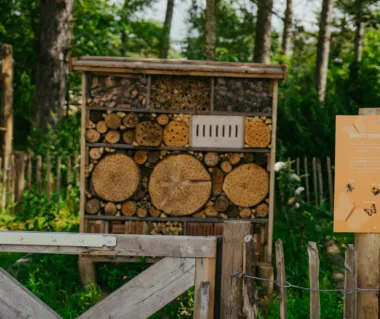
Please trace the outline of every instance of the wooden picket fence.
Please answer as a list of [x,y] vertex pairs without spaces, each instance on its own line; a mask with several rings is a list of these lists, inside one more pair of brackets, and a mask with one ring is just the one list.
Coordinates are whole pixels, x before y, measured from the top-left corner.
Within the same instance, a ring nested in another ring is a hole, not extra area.
[[374,289],[358,288],[357,283],[357,253],[355,247],[350,244],[347,248],[345,254],[345,277],[343,289],[320,289],[319,284],[319,258],[317,245],[313,242],[309,242],[308,246],[309,268],[309,287],[302,287],[293,284],[286,281],[286,277],[284,256],[283,243],[279,238],[275,243],[276,249],[276,280],[269,280],[266,278],[261,278],[252,276],[242,275],[251,279],[262,280],[277,287],[277,295],[280,319],[287,319],[287,289],[300,289],[310,292],[310,318],[315,319],[321,318],[320,313],[320,293],[340,293],[344,294],[344,304],[343,319],[357,319],[358,300],[357,295],[361,292],[377,294],[380,289]]
[[291,167],[295,170],[296,174],[302,177],[302,185],[305,189],[305,200],[309,203],[313,203],[319,208],[324,202],[328,201],[330,205],[331,210],[333,209],[334,195],[333,182],[334,172],[330,156],[323,159],[315,157],[310,158],[306,157],[302,158],[298,157],[294,159],[288,158],[287,161],[291,163]]
[[[79,186],[80,166],[80,157],[76,154],[63,158],[60,156],[36,156],[34,157],[24,152],[16,151],[12,155],[8,169],[5,165],[3,158],[0,157],[0,196],[1,210],[4,211],[7,207],[12,207],[17,210],[16,203],[20,203],[23,199],[24,190],[34,190],[37,194],[46,195],[48,202],[52,202],[52,196],[56,196],[57,208],[59,213],[60,201],[65,199],[68,204],[73,186]],[[65,176],[61,175],[65,172]]]

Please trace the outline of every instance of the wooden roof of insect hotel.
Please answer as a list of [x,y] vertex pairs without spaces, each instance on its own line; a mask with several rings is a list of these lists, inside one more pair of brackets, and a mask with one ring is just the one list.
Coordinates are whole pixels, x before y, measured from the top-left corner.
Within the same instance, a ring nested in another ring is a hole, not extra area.
[[219,62],[213,61],[166,60],[158,59],[141,59],[117,57],[95,57],[87,56],[83,57],[73,58],[71,62],[71,69],[74,71],[83,71],[101,73],[125,73],[148,74],[183,75],[194,76],[218,76],[252,78],[262,78],[284,80],[286,76],[287,67],[284,65],[276,65],[249,63]]

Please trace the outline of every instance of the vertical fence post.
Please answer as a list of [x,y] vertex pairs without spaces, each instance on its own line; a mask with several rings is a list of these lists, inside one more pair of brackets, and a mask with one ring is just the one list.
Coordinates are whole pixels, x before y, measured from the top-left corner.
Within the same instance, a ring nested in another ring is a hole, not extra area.
[[[248,278],[243,278],[243,309],[246,319],[254,319],[257,317],[258,311],[257,305],[255,301],[256,299],[256,289],[255,280]],[[256,275],[255,266],[255,243],[252,234],[248,234],[244,236],[243,257],[243,273],[254,276]]]
[[22,201],[23,197],[25,182],[25,153],[23,152],[14,152],[16,153],[15,160],[15,169],[16,173],[15,180],[15,200],[17,203],[16,211],[22,211],[22,206],[20,202]]
[[300,173],[300,159],[298,156],[296,159],[296,173],[299,177]]
[[41,174],[42,166],[42,158],[41,156],[37,156],[36,171],[36,183],[37,193],[40,194],[41,194],[42,188],[41,184],[42,182]]
[[313,179],[313,185],[314,195],[315,203],[316,207],[319,207],[318,194],[317,172],[316,158],[314,156],[312,160]]
[[351,243],[347,248],[345,254],[345,273],[344,290],[348,292],[352,292],[352,294],[344,294],[344,312],[343,319],[357,319],[357,295],[356,291],[357,287],[357,253],[355,248]]
[[66,198],[66,205],[69,210],[70,204],[70,196],[72,185],[71,186],[72,180],[71,162],[71,160],[70,156],[67,156],[66,160],[67,164],[66,163],[67,169],[67,179]]
[[2,124],[5,130],[3,144],[4,169],[3,180],[3,196],[1,205],[4,212],[7,198],[9,198],[8,194],[9,188],[6,186],[10,186],[13,184],[8,182],[8,176],[10,176],[13,138],[13,52],[11,45],[4,44],[0,46],[0,57],[1,61],[0,68],[0,73],[2,76],[2,86],[3,88],[1,96],[2,114],[4,120]]
[[48,203],[52,202],[51,201],[51,190],[52,182],[51,165],[51,159],[50,155],[48,155],[46,161],[47,161],[46,182],[46,187]]
[[242,285],[242,278],[236,277],[232,277],[233,274],[241,274],[243,271],[243,242],[244,236],[250,233],[251,223],[248,221],[226,221],[224,224],[223,236],[224,238],[223,242],[221,288],[221,319],[237,319],[242,312],[243,314]]
[[28,190],[30,190],[32,186],[32,159],[31,155],[28,155],[28,159],[27,176],[27,184]]
[[12,206],[12,210],[14,213],[15,209],[15,205],[14,207],[15,201],[15,197],[16,179],[16,170],[15,157],[16,156],[12,155],[11,160],[11,168],[10,166],[11,171],[10,172],[11,176],[9,188],[10,192],[9,202]]
[[286,285],[285,266],[283,246],[282,242],[279,238],[276,242],[276,261],[277,277],[277,281],[279,285],[278,292],[279,311],[280,319],[287,319],[287,307],[286,303],[287,303],[286,289],[284,286]]
[[61,179],[61,158],[62,157],[58,156],[56,162],[57,167],[56,176],[56,187],[57,205],[57,214],[59,214],[60,210],[60,197]]
[[309,180],[308,163],[307,157],[305,157],[304,160],[305,179],[306,197],[306,201],[309,202],[310,202],[310,193]]
[[327,166],[328,179],[329,191],[329,196],[330,208],[330,212],[333,212],[334,204],[334,195],[333,190],[332,173],[331,161],[330,157],[328,157],[326,158]]
[[308,245],[309,267],[310,290],[310,319],[320,319],[320,295],[318,289],[319,291],[319,259],[317,245],[313,242],[309,242]]
[[323,202],[323,198],[324,194],[323,189],[323,185],[322,168],[320,159],[317,159],[317,167],[318,177],[319,195],[319,205],[322,206]]

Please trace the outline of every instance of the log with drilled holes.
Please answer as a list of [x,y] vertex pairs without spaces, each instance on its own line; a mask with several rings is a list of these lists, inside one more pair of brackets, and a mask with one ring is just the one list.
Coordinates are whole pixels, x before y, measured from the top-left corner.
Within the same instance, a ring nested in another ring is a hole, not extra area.
[[254,122],[248,122],[247,124],[246,122],[245,133],[245,140],[246,144],[250,147],[261,148],[266,148],[270,144],[271,138],[271,130],[269,126],[264,123]]
[[207,202],[211,192],[211,179],[209,174],[200,161],[190,155],[184,154],[180,154],[167,157],[156,165],[150,178],[149,187],[149,191],[152,203],[155,207],[170,215],[179,216],[189,215],[195,212],[204,206]]
[[121,209],[121,213],[125,216],[132,216],[136,213],[137,207],[136,202],[132,201],[127,201],[123,203],[122,202]]
[[162,140],[162,129],[160,125],[156,122],[150,121],[143,121],[137,125],[136,132],[136,141],[139,145],[144,146],[158,146],[161,144]]
[[104,200],[109,201],[118,202],[125,201],[135,193],[140,182],[140,175],[138,167],[132,159],[126,155],[122,154],[113,154],[104,157],[95,167],[93,172],[91,178],[95,193]]
[[223,190],[231,202],[242,207],[248,207],[256,205],[265,199],[269,190],[269,176],[265,169],[255,164],[251,163],[252,164],[244,164],[236,168],[224,178]]
[[185,122],[181,121],[171,121],[170,123],[165,126],[164,133],[164,137],[163,137],[165,145],[170,146],[175,146],[179,147],[184,146],[189,143],[189,128],[187,124]]

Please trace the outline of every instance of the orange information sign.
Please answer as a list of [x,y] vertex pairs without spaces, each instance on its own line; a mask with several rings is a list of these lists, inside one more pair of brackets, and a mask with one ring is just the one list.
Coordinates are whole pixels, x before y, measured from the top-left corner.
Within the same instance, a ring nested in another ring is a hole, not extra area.
[[380,212],[376,211],[380,208],[380,116],[336,116],[336,143],[335,176],[334,219],[334,232],[380,232]]

